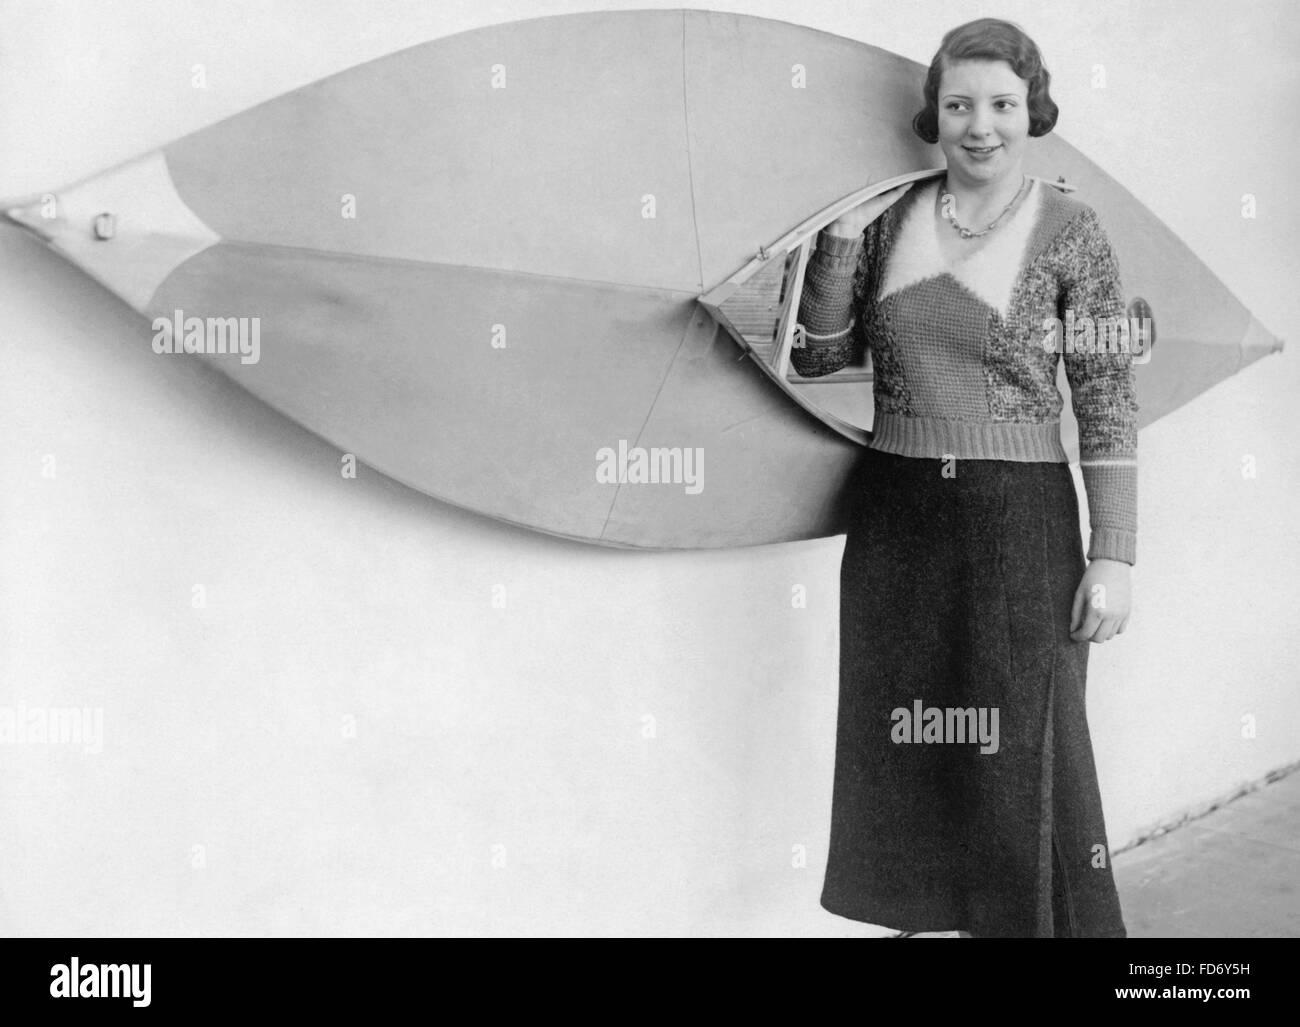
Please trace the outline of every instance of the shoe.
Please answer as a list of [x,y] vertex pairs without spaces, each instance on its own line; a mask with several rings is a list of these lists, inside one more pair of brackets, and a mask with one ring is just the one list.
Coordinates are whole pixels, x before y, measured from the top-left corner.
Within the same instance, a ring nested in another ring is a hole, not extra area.
[[926,937],[947,938],[974,937],[969,932],[961,931],[919,932],[910,932],[904,931],[888,936],[894,938],[903,938]]

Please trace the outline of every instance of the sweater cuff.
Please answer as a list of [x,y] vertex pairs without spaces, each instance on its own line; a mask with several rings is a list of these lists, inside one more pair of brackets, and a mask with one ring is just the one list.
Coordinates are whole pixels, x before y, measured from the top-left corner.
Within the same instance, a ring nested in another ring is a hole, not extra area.
[[1136,531],[1116,527],[1100,526],[1092,529],[1090,545],[1087,555],[1088,559],[1110,559],[1134,565],[1136,557]]
[[816,252],[822,254],[833,263],[851,263],[855,265],[864,245],[864,239],[862,235],[851,237],[832,234],[823,230],[819,232]]
[[1089,559],[1104,558],[1134,564],[1135,560],[1137,521],[1137,468],[1135,455],[1125,458],[1084,452],[1080,463],[1087,496],[1091,541],[1087,555]]

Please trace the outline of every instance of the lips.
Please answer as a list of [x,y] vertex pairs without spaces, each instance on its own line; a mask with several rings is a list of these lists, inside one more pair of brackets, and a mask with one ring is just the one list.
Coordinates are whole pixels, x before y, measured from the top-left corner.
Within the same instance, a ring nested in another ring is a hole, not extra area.
[[976,156],[986,156],[994,152],[999,149],[1001,144],[987,147],[977,147],[963,146],[963,149],[969,153]]

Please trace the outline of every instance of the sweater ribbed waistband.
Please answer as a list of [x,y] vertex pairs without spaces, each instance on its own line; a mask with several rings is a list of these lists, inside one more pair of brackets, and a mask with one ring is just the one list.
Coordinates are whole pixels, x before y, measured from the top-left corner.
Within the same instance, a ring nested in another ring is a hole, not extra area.
[[1020,422],[975,422],[878,412],[875,418],[870,448],[908,457],[1005,460],[1009,461],[1067,463],[1068,458],[1060,441],[1059,421],[1038,423]]

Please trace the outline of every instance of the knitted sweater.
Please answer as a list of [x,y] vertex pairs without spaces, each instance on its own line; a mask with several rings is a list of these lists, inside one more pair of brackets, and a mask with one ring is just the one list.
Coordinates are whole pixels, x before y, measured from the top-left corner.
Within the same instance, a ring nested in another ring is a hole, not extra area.
[[[1067,462],[1058,429],[1063,400],[1057,385],[1057,364],[1063,355],[1079,430],[1080,459],[1092,528],[1088,556],[1135,563],[1137,408],[1131,349],[1099,331],[1092,338],[1076,334],[1084,318],[1126,318],[1117,262],[1093,208],[1033,179],[1019,207],[985,237],[965,242],[959,256],[945,259],[937,233],[953,230],[934,222],[939,182],[914,186],[856,239],[821,233],[808,265],[798,316],[805,341],[791,350],[791,363],[802,376],[822,376],[844,367],[862,346],[869,346],[874,368],[875,419],[870,447],[903,456]],[[1051,335],[1045,323],[1057,317],[1068,329]]]

